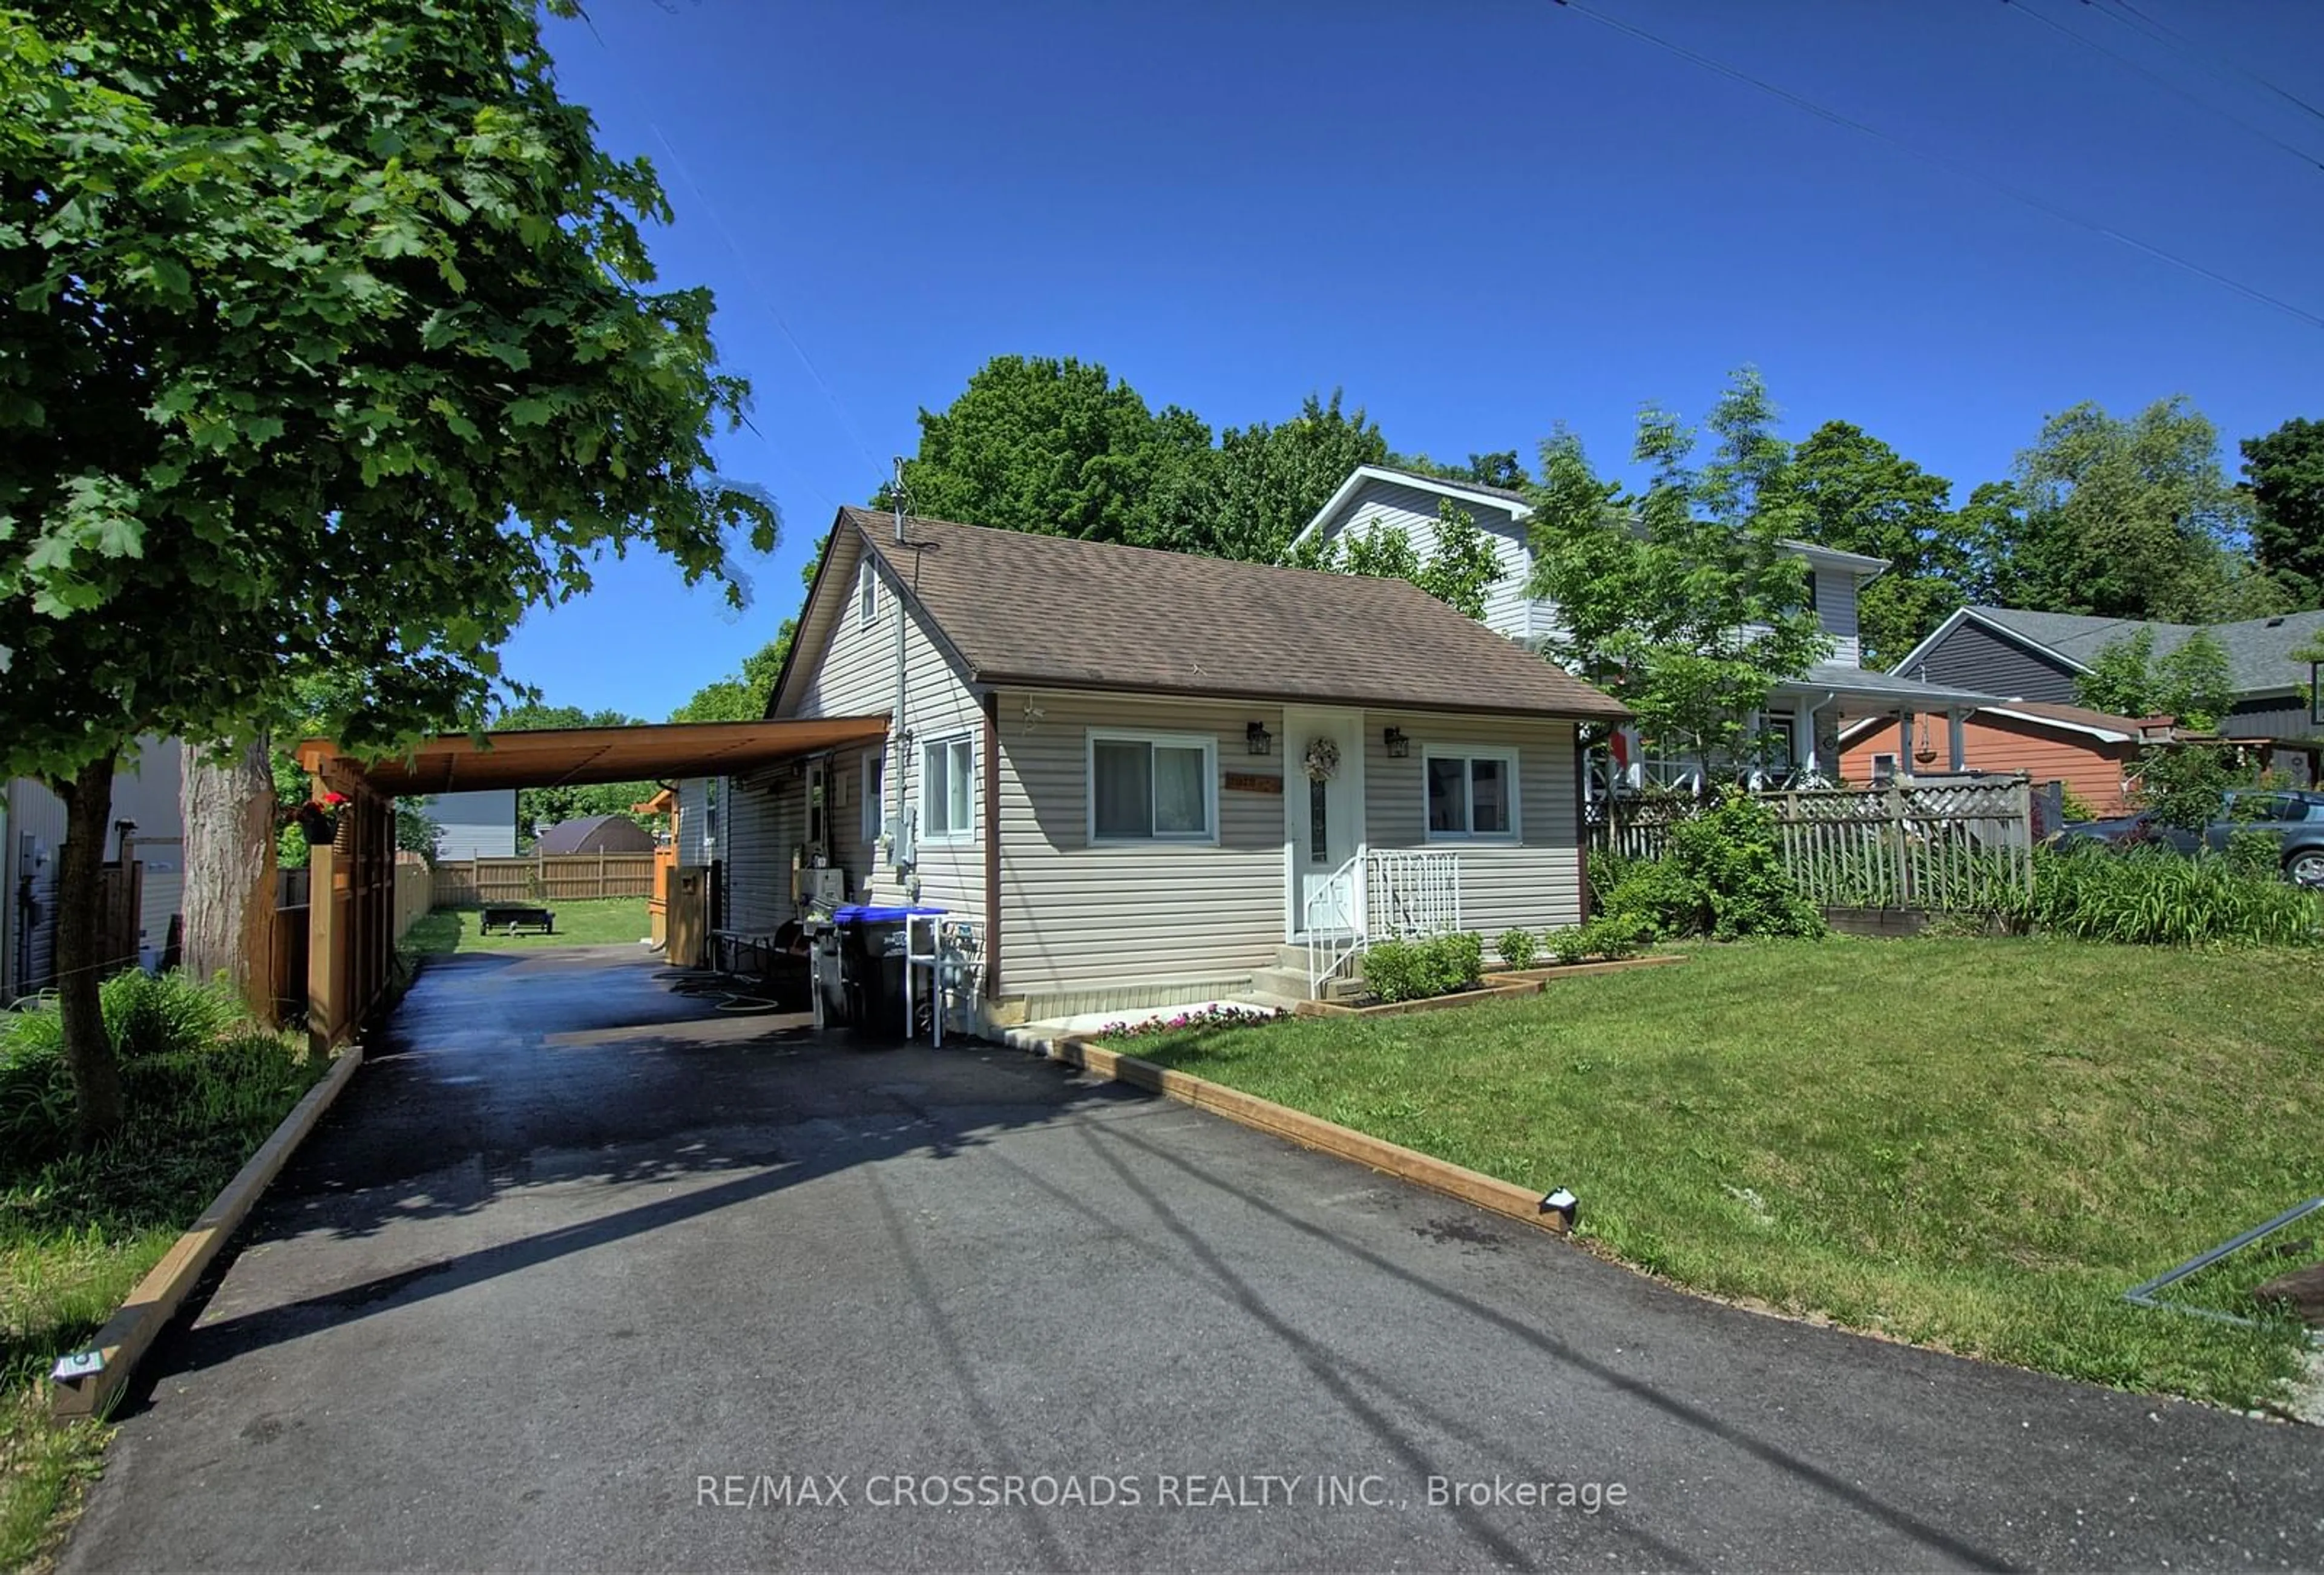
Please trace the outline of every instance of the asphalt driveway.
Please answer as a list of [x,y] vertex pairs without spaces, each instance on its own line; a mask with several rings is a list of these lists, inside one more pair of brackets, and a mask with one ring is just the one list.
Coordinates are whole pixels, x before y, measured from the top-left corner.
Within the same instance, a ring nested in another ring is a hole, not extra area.
[[1919,1352],[1692,1300],[1491,1217],[1191,1110],[996,1049],[862,1048],[673,994],[636,955],[577,948],[439,961],[407,1000],[386,1045],[269,1197],[199,1318],[161,1347],[63,1561],[65,1568],[1361,1567],[2316,1566],[2324,1563],[2324,1434]]

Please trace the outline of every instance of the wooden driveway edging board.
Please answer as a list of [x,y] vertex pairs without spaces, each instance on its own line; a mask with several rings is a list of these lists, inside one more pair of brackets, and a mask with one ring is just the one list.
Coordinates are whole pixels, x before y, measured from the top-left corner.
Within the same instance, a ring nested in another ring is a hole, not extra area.
[[1487,1211],[1563,1236],[1569,1232],[1570,1214],[1546,1208],[1541,1193],[1211,1081],[1102,1047],[1081,1036],[1066,1036],[1047,1044],[1047,1057],[1105,1078],[1139,1087],[1259,1130],[1462,1201]]
[[1362,1007],[1325,1000],[1299,1001],[1294,1009],[1296,1016],[1372,1018],[1398,1016],[1477,1005],[1497,999],[1537,994],[1560,979],[1686,962],[1683,954],[1662,953],[1632,958],[1554,965],[1548,968],[1486,972],[1478,986],[1444,995]]
[[83,1349],[100,1354],[103,1365],[88,1376],[53,1380],[51,1415],[60,1421],[102,1415],[125,1386],[135,1367],[279,1172],[353,1077],[363,1058],[360,1047],[350,1044],[339,1051],[330,1073],[303,1096],[205,1211],[134,1289],[121,1307]]

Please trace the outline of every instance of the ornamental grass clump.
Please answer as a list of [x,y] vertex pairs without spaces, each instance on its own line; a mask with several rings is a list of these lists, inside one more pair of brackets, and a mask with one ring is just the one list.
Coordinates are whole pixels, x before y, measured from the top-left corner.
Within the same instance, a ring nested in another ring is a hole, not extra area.
[[2062,851],[2037,850],[2033,889],[2013,917],[2034,928],[2083,940],[2167,946],[2235,945],[2314,946],[2324,942],[2324,896],[2285,882],[2272,866],[2233,852],[2186,858],[2166,848],[2139,848],[2123,852],[2089,845]]

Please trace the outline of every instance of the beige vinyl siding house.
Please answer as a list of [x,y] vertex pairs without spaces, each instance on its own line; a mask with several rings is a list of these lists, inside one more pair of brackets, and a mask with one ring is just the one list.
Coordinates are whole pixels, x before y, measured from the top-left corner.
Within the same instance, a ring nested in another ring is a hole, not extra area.
[[1091,990],[1124,978],[1151,983],[1223,980],[1273,963],[1275,948],[1285,939],[1285,826],[1282,794],[1217,788],[1215,835],[1185,841],[1104,842],[1093,835],[1089,761],[1093,739],[1205,739],[1223,771],[1281,779],[1283,758],[1254,759],[1246,754],[1246,728],[1254,720],[1282,737],[1280,706],[1039,690],[1001,692],[1001,922],[1009,990],[1038,992]]
[[[899,544],[891,517],[845,510],[835,524],[770,717],[890,715],[883,748],[832,751],[730,785],[728,922],[754,929],[798,916],[792,862],[838,865],[854,900],[937,906],[982,935],[997,1018],[1071,999],[1077,1010],[1247,990],[1313,934],[1360,937],[1367,926],[1499,930],[1578,922],[1582,900],[1574,760],[1576,719],[1618,717],[1614,703],[1409,585],[908,519]],[[1468,760],[1457,815],[1443,781]],[[1306,759],[1328,739],[1334,763],[1311,777]],[[1432,908],[1419,912],[1416,872],[1425,872]]]
[[[837,551],[825,573],[846,587],[846,595],[818,598],[797,640],[820,642],[822,659],[805,674],[797,701],[777,714],[803,717],[867,714],[895,710],[898,681],[898,630],[901,626],[903,692],[899,725],[912,741],[898,761],[893,736],[885,750],[836,757],[827,763],[826,796],[837,801],[828,831],[830,859],[851,874],[851,890],[875,903],[914,901],[972,916],[983,917],[982,802],[983,714],[979,697],[913,599],[899,596],[895,572],[874,555],[867,564],[858,538]],[[877,845],[895,811],[899,777],[904,806],[914,815],[916,861],[907,872],[877,861]]]

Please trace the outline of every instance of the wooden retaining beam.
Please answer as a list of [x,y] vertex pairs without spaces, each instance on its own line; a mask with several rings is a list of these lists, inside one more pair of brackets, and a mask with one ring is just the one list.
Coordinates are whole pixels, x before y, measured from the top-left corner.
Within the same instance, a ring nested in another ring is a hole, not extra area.
[[57,1377],[52,1383],[51,1414],[59,1421],[104,1415],[129,1381],[134,1368],[280,1170],[350,1081],[363,1058],[359,1047],[350,1046],[341,1053],[328,1075],[306,1094],[189,1229],[183,1233],[78,1358],[69,1358],[60,1369],[77,1363],[87,1370],[75,1377]]
[[1068,1036],[1047,1044],[1048,1057],[1111,1080],[1124,1082],[1212,1112],[1240,1124],[1465,1202],[1490,1212],[1563,1236],[1570,1231],[1571,1213],[1548,1207],[1541,1193],[1199,1077],[1108,1049],[1084,1037]]

